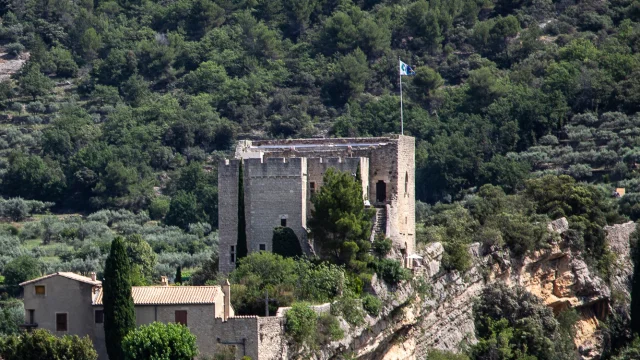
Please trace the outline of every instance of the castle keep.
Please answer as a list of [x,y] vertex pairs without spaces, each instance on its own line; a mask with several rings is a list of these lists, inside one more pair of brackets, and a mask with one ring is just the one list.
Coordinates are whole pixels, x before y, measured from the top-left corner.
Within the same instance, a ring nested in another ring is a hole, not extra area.
[[[314,246],[308,235],[307,221],[311,216],[311,197],[321,187],[324,173],[330,168],[355,174],[359,168],[363,192],[363,204],[376,208],[373,235],[380,233],[393,240],[396,255],[405,257],[414,253],[415,244],[415,138],[407,136],[396,135],[387,137],[365,138],[307,139],[251,141],[247,140],[239,141],[234,159],[222,161],[219,165],[219,270],[223,273],[228,273],[236,267],[238,228],[239,184],[243,183],[247,244],[249,253],[272,250],[273,228],[280,226],[289,227],[295,232],[304,251],[313,254]],[[239,179],[241,161],[243,179]]]

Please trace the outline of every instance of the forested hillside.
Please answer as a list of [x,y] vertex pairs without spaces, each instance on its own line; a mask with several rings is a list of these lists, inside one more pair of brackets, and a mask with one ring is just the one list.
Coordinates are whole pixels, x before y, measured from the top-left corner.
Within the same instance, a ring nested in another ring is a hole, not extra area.
[[[472,267],[468,244],[480,242],[484,249],[507,249],[514,257],[549,246],[548,221],[567,216],[571,229],[566,236],[595,273],[608,281],[616,259],[605,243],[604,225],[640,218],[640,2],[631,0],[140,0],[0,0],[0,217],[5,220],[0,229],[0,278],[11,292],[19,280],[54,271],[100,272],[114,236],[124,236],[136,269],[134,283],[150,284],[161,275],[171,275],[196,285],[217,279],[217,163],[230,155],[236,139],[311,137],[377,136],[400,133],[399,59],[413,66],[416,76],[403,77],[405,134],[416,137],[418,243],[444,243],[443,269],[463,272]],[[375,260],[365,244],[346,262],[318,264],[256,254],[233,274],[235,307],[243,313],[259,313],[265,288],[276,291],[274,309],[298,301],[328,301],[338,295],[334,283],[345,276],[371,316],[377,316],[382,304],[362,290],[374,273],[387,273],[394,283],[408,277],[394,261],[385,262],[385,241],[374,243]],[[512,360],[523,354],[542,359],[571,358],[573,334],[562,318],[548,337],[535,337],[536,351],[518,342],[517,351],[498,358]],[[474,360],[501,349],[495,338],[527,330],[526,316],[507,323],[483,323]],[[628,300],[613,297],[616,312],[608,322],[608,357],[630,342]],[[299,293],[291,290],[322,272],[333,287]],[[287,279],[264,278],[266,265],[274,262]],[[536,302],[535,313],[549,320],[552,315]],[[625,188],[626,194],[618,200],[610,195],[615,188]],[[345,294],[343,311],[354,308]],[[513,299],[529,296],[513,292]]]
[[2,83],[2,193],[7,197],[17,196],[55,202],[56,208],[90,212],[105,208],[145,209],[162,200],[153,191],[200,204],[196,216],[215,225],[215,176],[204,176],[202,181],[176,181],[191,163],[204,163],[214,165],[237,137],[373,136],[400,132],[397,57],[414,66],[417,76],[405,79],[405,133],[418,137],[419,199],[430,202],[455,200],[462,190],[491,181],[513,192],[532,169],[543,173],[567,173],[584,180],[621,181],[632,194],[640,184],[633,177],[637,156],[637,111],[640,106],[640,62],[635,52],[640,34],[638,5],[632,1],[431,1],[363,1],[300,0],[248,1],[180,0],[173,1],[105,0],[3,0],[0,8],[2,19],[0,38],[6,49],[5,61],[16,55],[30,58],[20,72]]

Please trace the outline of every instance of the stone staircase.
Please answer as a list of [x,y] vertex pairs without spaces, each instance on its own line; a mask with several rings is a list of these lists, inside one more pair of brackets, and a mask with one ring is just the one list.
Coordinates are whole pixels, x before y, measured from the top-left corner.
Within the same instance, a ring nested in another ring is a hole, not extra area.
[[370,239],[372,243],[378,234],[383,234],[381,235],[386,236],[387,219],[386,207],[375,207],[376,213],[373,220],[373,225]]

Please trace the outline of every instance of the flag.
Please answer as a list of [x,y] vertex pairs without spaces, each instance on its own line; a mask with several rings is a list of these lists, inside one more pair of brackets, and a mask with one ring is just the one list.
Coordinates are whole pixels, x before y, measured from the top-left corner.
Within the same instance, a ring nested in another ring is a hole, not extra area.
[[401,76],[405,75],[406,76],[410,76],[415,75],[415,71],[408,65],[401,61],[399,61],[399,66],[400,74]]

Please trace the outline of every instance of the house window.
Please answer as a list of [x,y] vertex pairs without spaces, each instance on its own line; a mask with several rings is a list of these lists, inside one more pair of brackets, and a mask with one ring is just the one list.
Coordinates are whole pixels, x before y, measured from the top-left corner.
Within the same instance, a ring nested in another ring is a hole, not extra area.
[[314,195],[316,189],[315,186],[316,185],[315,182],[310,182],[310,194],[313,195]]
[[36,285],[35,288],[35,293],[36,295],[40,295],[44,296],[46,294],[45,287],[44,285]]
[[56,331],[63,332],[69,331],[68,330],[68,314],[66,313],[56,313]]
[[35,324],[35,310],[33,309],[29,309],[28,311],[29,315],[28,320],[29,318],[29,324]]
[[280,218],[280,223],[282,227],[286,227],[287,225],[287,219],[285,218],[281,219]]
[[230,263],[235,263],[236,259],[236,246],[232,245],[230,247]]
[[185,325],[183,326],[187,326],[187,311],[185,310],[176,310],[175,313],[175,323]]
[[94,315],[94,319],[96,324],[103,324],[104,322],[104,314],[103,310],[95,310]]
[[259,245],[259,250],[262,251],[266,251],[266,244],[262,243],[260,244]]

